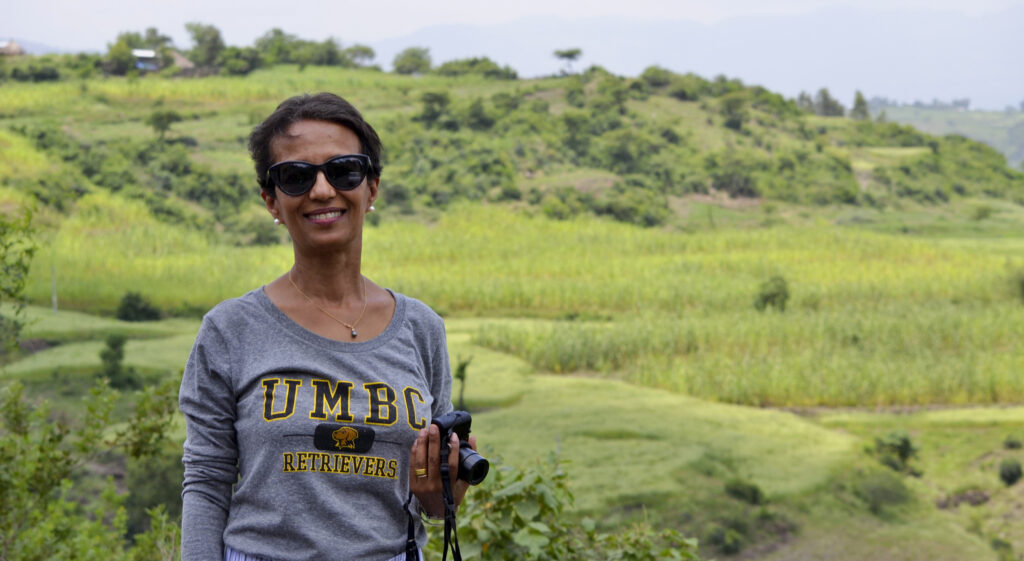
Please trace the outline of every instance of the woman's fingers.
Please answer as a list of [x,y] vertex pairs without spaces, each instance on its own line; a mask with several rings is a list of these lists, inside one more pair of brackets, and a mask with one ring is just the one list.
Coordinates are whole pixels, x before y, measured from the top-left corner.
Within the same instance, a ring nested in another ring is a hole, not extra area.
[[[427,430],[423,429],[419,433],[413,445],[410,455],[410,477],[412,480],[423,479],[429,476],[430,471],[428,467],[427,454]],[[422,478],[420,474],[423,474]]]
[[452,482],[456,481],[458,477],[459,459],[459,450],[460,442],[459,438],[456,434],[452,434],[450,438],[450,450],[448,460],[450,475],[450,479]]
[[440,482],[440,436],[438,427],[432,424],[428,427],[427,450],[427,454],[426,459],[429,479],[433,482]]

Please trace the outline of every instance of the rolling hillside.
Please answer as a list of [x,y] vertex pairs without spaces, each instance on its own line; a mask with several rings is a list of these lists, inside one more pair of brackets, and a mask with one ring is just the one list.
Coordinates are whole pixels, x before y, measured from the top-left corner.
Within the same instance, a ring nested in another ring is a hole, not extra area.
[[[1024,547],[1016,504],[1023,487],[1000,482],[998,461],[1024,458],[1012,442],[1021,438],[1024,354],[1015,343],[1024,329],[1024,176],[991,147],[959,137],[937,137],[907,126],[807,115],[780,95],[724,78],[709,79],[651,68],[638,79],[619,78],[595,68],[578,75],[528,80],[498,80],[474,74],[399,76],[364,70],[279,65],[244,77],[100,79],[0,86],[0,208],[10,215],[32,208],[38,248],[25,291],[31,302],[24,334],[35,346],[6,355],[2,381],[24,383],[33,399],[46,398],[68,415],[84,413],[81,398],[105,366],[100,356],[111,335],[125,335],[124,362],[145,385],[176,379],[195,332],[197,318],[215,303],[260,285],[288,270],[292,252],[260,202],[245,147],[249,130],[283,98],[301,92],[334,91],[352,100],[380,130],[386,150],[379,208],[366,232],[365,270],[374,281],[424,300],[446,318],[452,364],[468,363],[464,395],[487,454],[510,466],[565,470],[576,498],[573,516],[592,516],[605,529],[641,522],[699,537],[703,557],[757,559],[1003,559]],[[129,292],[139,294],[162,312],[163,320],[138,324],[109,318]],[[139,468],[114,459],[106,470],[139,479]],[[143,474],[165,477],[181,468],[171,451],[165,465]],[[158,114],[178,116],[161,135],[153,125]],[[126,394],[114,420],[125,422]],[[543,463],[557,451],[562,468]],[[48,310],[55,288],[59,311]]]

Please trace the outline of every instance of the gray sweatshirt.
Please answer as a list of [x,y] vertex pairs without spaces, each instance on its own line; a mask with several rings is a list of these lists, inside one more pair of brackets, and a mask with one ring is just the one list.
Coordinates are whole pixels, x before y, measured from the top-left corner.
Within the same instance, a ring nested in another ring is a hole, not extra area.
[[[273,305],[261,288],[217,305],[204,318],[184,373],[178,402],[186,420],[187,436],[184,447],[182,561],[220,561],[225,544],[243,553],[277,561],[324,560],[386,560],[402,552],[407,537],[408,454],[420,428],[427,426],[432,417],[451,411],[451,381],[443,321],[420,301],[395,293],[396,307],[392,320],[382,334],[366,342],[345,343],[321,337],[299,326]],[[417,540],[422,548],[427,538],[417,516]]]

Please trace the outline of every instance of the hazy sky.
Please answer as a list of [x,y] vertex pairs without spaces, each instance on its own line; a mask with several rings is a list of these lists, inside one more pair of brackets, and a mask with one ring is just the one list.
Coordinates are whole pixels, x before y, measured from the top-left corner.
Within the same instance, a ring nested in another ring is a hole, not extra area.
[[184,23],[192,21],[213,24],[220,29],[226,42],[233,45],[250,45],[255,38],[275,26],[306,39],[338,38],[342,43],[369,42],[403,35],[427,26],[447,23],[486,24],[502,23],[530,16],[547,15],[565,18],[615,16],[640,20],[686,20],[709,23],[740,15],[804,13],[829,6],[854,5],[860,10],[942,9],[969,15],[981,15],[1021,4],[1024,0],[859,0],[853,2],[834,0],[519,0],[512,2],[393,0],[315,0],[300,2],[253,0],[234,2],[207,0],[4,0],[0,11],[0,39],[14,37],[72,50],[102,50],[122,31],[140,31],[151,26],[172,37],[180,48],[190,46]]

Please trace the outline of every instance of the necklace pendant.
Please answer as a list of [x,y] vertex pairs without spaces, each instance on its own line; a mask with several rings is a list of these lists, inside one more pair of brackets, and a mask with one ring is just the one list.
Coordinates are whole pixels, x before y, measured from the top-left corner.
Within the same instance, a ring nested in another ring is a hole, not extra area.
[[356,338],[358,334],[356,330],[353,328],[351,332],[351,334],[352,338]]

